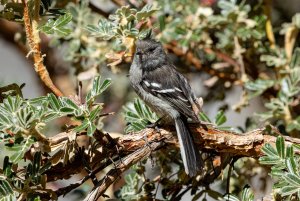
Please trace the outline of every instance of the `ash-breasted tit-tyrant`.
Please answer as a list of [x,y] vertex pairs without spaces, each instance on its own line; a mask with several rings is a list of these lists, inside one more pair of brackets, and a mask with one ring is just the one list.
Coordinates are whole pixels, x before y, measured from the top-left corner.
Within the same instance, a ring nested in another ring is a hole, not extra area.
[[150,107],[161,115],[170,119],[174,122],[178,136],[181,154],[185,170],[186,173],[190,176],[195,176],[202,167],[203,166],[203,162],[199,152],[193,141],[193,137],[189,130],[187,123],[188,118],[200,123],[200,120],[197,114],[201,111],[201,107],[186,78],[176,70],[174,65],[169,60],[165,52],[161,43],[151,39],[145,39],[136,41],[136,49],[133,61],[131,65],[129,75],[131,84],[136,92],[146,103]]

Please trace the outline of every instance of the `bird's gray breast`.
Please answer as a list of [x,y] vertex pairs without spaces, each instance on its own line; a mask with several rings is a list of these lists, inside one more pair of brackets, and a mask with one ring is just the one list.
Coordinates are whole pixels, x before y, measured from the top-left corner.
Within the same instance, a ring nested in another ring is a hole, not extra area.
[[139,67],[141,66],[137,60],[136,58],[135,58],[130,68],[129,75],[130,81],[132,86],[141,99],[143,99],[148,106],[153,110],[160,115],[165,115],[173,117],[173,118],[178,116],[179,112],[172,107],[168,102],[160,98],[155,96],[148,92],[144,90],[141,84],[143,77],[142,73],[143,73],[142,69]]

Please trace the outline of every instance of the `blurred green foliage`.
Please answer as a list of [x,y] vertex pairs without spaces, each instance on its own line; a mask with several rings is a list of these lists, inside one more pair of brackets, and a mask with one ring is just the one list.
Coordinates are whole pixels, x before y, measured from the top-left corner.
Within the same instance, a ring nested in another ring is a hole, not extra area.
[[[208,94],[205,100],[224,99],[228,88],[238,84],[242,89],[241,101],[231,107],[238,111],[248,106],[250,100],[259,97],[264,101],[265,112],[256,114],[260,121],[248,120],[243,130],[270,123],[279,128],[284,135],[299,137],[300,127],[300,110],[299,106],[300,86],[300,49],[295,47],[300,44],[297,39],[300,27],[300,15],[296,14],[290,21],[274,28],[274,32],[266,27],[270,20],[266,11],[269,5],[262,1],[251,2],[251,7],[247,1],[219,0],[214,7],[197,0],[153,0],[151,5],[141,1],[123,1],[129,3],[122,6],[122,1],[115,0],[115,8],[110,10],[92,10],[90,1],[85,0],[78,2],[72,1],[28,0],[31,15],[34,11],[33,3],[40,3],[39,32],[45,32],[51,39],[51,47],[59,49],[65,48],[63,57],[70,65],[73,70],[76,81],[89,81],[91,88],[74,97],[56,97],[52,94],[28,100],[23,98],[19,88],[12,87],[10,91],[6,87],[0,89],[0,138],[12,154],[4,159],[4,164],[0,177],[0,200],[10,200],[26,193],[28,199],[40,200],[33,187],[40,186],[45,190],[45,171],[49,166],[49,161],[42,159],[45,153],[49,151],[49,145],[45,144],[25,165],[21,165],[31,147],[35,144],[45,142],[44,130],[49,122],[62,117],[70,118],[78,123],[63,129],[76,133],[85,132],[93,139],[95,132],[101,131],[101,117],[102,105],[96,102],[98,96],[111,85],[110,78],[100,82],[100,69],[109,64],[113,72],[129,66],[133,55],[135,41],[150,35],[163,43],[168,51],[176,56],[185,71],[208,73],[215,81],[207,85]],[[211,188],[206,182],[207,175],[213,175],[214,171],[210,160],[219,157],[218,153],[202,153],[206,158],[206,169],[196,178],[186,178],[177,148],[163,148],[156,153],[152,160],[160,169],[156,180],[145,177],[145,163],[135,165],[125,177],[125,183],[116,196],[125,200],[156,198],[158,186],[161,185],[161,194],[164,199],[180,199],[189,191],[194,200],[206,198],[236,200],[254,200],[254,196],[249,187],[242,188],[248,181],[229,174],[226,176],[240,182],[238,186],[232,187],[231,192],[219,192]],[[260,158],[260,164],[271,166],[271,176],[277,181],[273,187],[276,199],[297,200],[300,196],[300,178],[298,168],[299,157],[293,149],[299,149],[298,145],[286,145],[282,137],[278,137],[275,148],[270,145],[263,147],[264,156]],[[160,118],[140,100],[137,99],[123,107],[126,124],[126,133],[144,129],[149,123],[153,123]],[[23,4],[17,1],[4,0],[0,2],[0,18],[21,23],[23,22]],[[199,114],[202,120],[213,123],[217,128],[233,131],[233,127],[222,127],[227,119],[222,109],[215,115],[214,122],[204,113]],[[75,144],[69,143],[61,147],[67,162],[70,154],[75,152]],[[248,167],[238,159],[236,163],[242,177]],[[48,189],[46,193],[52,199],[56,199],[54,192]],[[220,174],[210,182],[217,180],[224,184]],[[22,166],[23,172],[17,171],[16,165]],[[273,44],[272,36],[275,36],[277,43]],[[69,141],[74,142],[73,135]]]

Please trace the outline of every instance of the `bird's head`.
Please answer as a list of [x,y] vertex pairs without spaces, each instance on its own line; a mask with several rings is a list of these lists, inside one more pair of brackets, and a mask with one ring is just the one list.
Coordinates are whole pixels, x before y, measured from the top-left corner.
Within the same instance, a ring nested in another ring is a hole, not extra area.
[[135,56],[141,64],[141,66],[143,70],[150,71],[160,67],[165,64],[167,63],[167,56],[165,52],[161,43],[156,41],[152,39],[146,39],[144,40],[138,40],[136,43],[136,49]]

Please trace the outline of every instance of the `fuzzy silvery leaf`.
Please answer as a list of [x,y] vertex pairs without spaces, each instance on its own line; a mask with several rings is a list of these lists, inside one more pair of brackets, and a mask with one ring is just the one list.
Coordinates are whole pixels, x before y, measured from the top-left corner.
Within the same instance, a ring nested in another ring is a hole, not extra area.
[[15,164],[16,163],[23,159],[24,155],[29,149],[34,142],[34,139],[31,137],[27,137],[19,144],[15,144],[11,147],[7,147],[8,150],[13,152],[13,153],[10,157],[10,161]]
[[2,176],[0,176],[0,201],[15,201],[17,200],[16,193],[17,192],[14,192],[13,188],[9,182],[8,182],[6,177]]
[[93,35],[97,37],[102,38],[104,40],[109,40],[115,36],[115,31],[114,33],[115,28],[113,24],[109,21],[105,19],[100,19],[98,23],[98,25],[89,25],[86,27],[89,32]]
[[71,29],[69,28],[67,28],[67,24],[72,21],[72,15],[69,13],[66,14],[61,16],[57,19],[56,20],[52,19],[49,19],[48,22],[39,28],[42,31],[48,34],[56,34],[60,36],[66,36],[70,34],[71,33]]
[[283,55],[285,54],[281,54],[277,56],[269,55],[262,55],[260,58],[260,59],[262,62],[266,62],[267,66],[268,66],[272,67],[270,66],[279,67],[285,65],[287,61],[285,56]]
[[140,21],[145,19],[149,17],[155,12],[160,9],[154,8],[153,7],[153,6],[149,4],[146,4],[141,10],[136,13],[137,20]]
[[98,76],[94,78],[92,88],[88,93],[86,97],[86,103],[89,105],[94,101],[97,96],[98,96],[108,88],[111,84],[111,79],[109,78],[105,79],[102,83],[101,80],[101,76]]
[[134,131],[138,131],[143,129],[150,123],[154,123],[159,119],[157,115],[143,102],[139,99],[135,99],[133,103],[128,104],[126,105],[128,106],[124,107],[125,113],[125,119],[128,125],[127,126],[125,130],[126,134],[127,133]]

